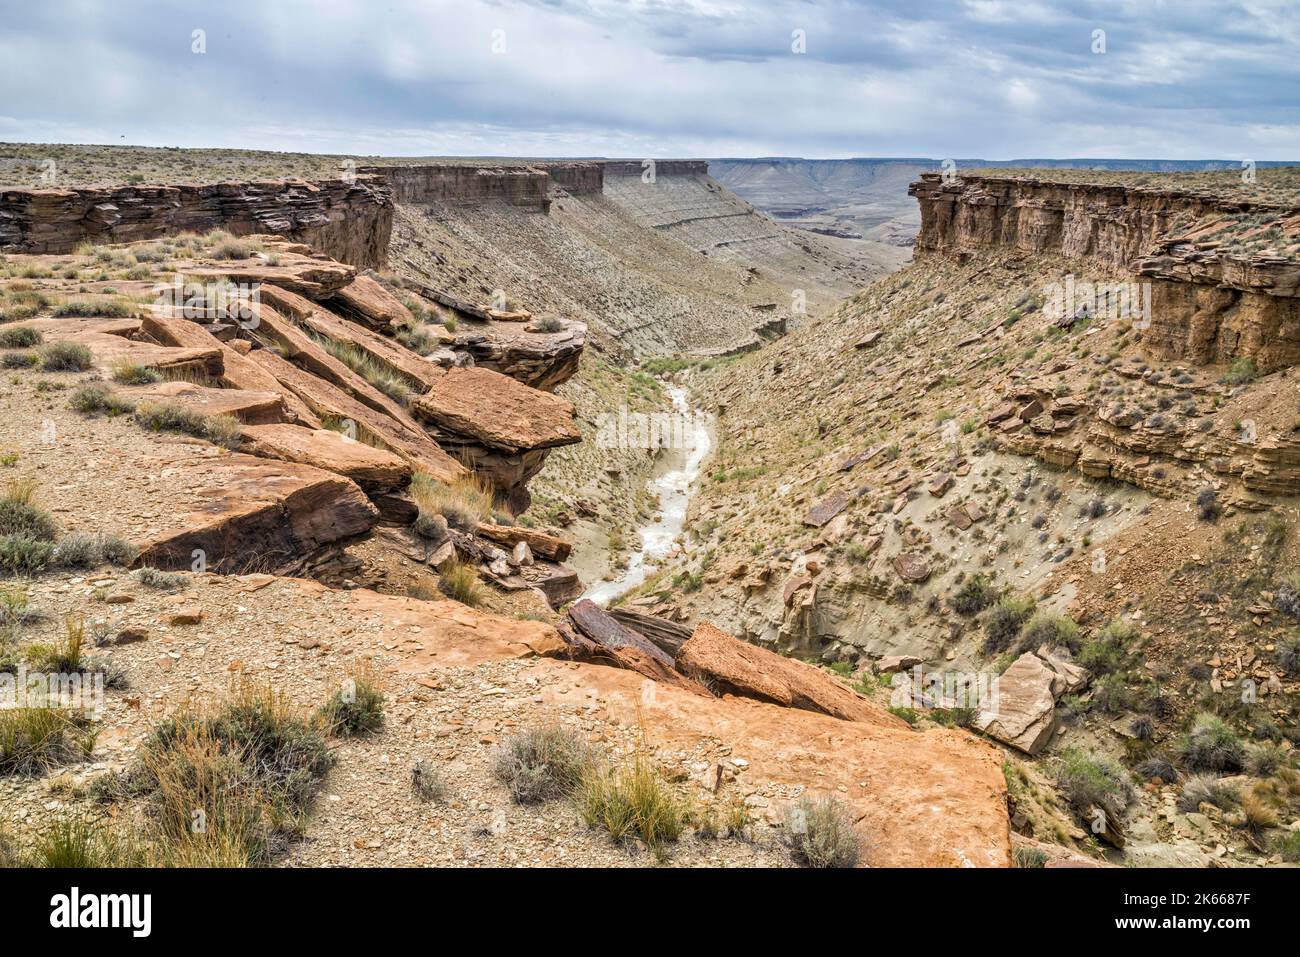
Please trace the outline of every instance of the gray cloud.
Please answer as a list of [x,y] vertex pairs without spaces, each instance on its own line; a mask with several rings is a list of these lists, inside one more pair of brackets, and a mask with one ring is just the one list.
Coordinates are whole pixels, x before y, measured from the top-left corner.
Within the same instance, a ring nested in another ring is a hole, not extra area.
[[[1039,0],[639,0],[355,0],[232,0],[183,4],[146,0],[111,5],[80,0],[47,0],[8,11],[0,45],[0,140],[110,142],[324,151],[344,153],[558,155],[1053,156],[1289,159],[1300,157],[1300,15],[1289,0],[1046,2]],[[207,53],[191,53],[193,30],[205,30]],[[1092,53],[1094,30],[1105,30],[1106,53]],[[804,31],[806,53],[791,52],[793,31]]]

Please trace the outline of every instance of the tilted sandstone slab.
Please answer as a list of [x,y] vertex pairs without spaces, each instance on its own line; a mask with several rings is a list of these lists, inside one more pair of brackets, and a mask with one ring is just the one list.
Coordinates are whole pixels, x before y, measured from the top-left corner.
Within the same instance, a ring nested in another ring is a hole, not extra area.
[[244,285],[274,284],[283,288],[316,298],[329,296],[353,281],[357,272],[354,268],[329,258],[308,256],[276,251],[277,265],[264,260],[239,260],[213,267],[205,266],[188,267],[185,271],[185,278],[213,282],[225,280]]
[[276,378],[281,385],[299,397],[320,420],[332,420],[346,428],[350,422],[358,439],[373,438],[405,458],[414,466],[445,482],[450,482],[467,473],[465,467],[452,458],[421,430],[411,428],[362,403],[329,383],[296,366],[267,349],[250,351],[248,358]]
[[121,336],[100,332],[74,332],[54,336],[51,341],[70,341],[86,346],[91,352],[95,366],[105,373],[111,373],[114,366],[125,364],[138,365],[161,371],[190,371],[218,378],[223,370],[223,354],[220,348],[189,348],[162,346],[128,339]]
[[574,408],[571,403],[554,395],[530,388],[506,376],[485,369],[461,368],[442,372],[428,393],[415,399],[411,406],[416,414],[449,435],[469,437],[489,447],[511,452],[553,448],[579,442],[581,437],[573,421]]
[[843,685],[820,668],[786,657],[737,639],[703,620],[677,653],[676,666],[681,672],[709,680],[716,689],[777,704],[784,707],[817,712],[845,720],[900,730],[909,728],[906,723]]
[[414,323],[414,318],[409,310],[379,282],[365,275],[358,275],[352,282],[336,291],[329,302],[347,318],[361,323],[372,329],[391,332]]
[[534,388],[552,392],[577,372],[586,337],[586,325],[578,322],[566,322],[564,329],[554,332],[519,330],[516,324],[489,322],[462,325],[454,337],[456,346],[467,351],[473,358],[476,366],[498,372]]
[[241,451],[254,455],[310,465],[349,478],[369,494],[391,493],[409,485],[412,467],[397,455],[365,444],[328,429],[311,429],[289,424],[250,425],[241,431]]
[[398,343],[354,322],[342,318],[323,306],[297,294],[271,286],[265,286],[262,291],[263,301],[311,332],[337,343],[352,346],[406,377],[413,384],[426,389],[431,386],[441,374],[439,367],[419,356]]
[[91,332],[134,338],[141,332],[142,324],[140,319],[131,318],[83,317],[58,317],[26,320],[16,324],[37,329],[48,339],[55,339],[68,334]]
[[134,544],[140,549],[139,564],[168,569],[191,568],[197,550],[201,550],[207,569],[228,574],[253,570],[292,571],[325,549],[364,534],[373,526],[379,514],[354,483],[337,475],[304,465],[237,454],[210,458],[191,458],[166,465],[162,474],[169,488],[175,488],[178,498],[157,531]]
[[221,381],[226,387],[251,391],[276,392],[280,394],[287,421],[296,422],[308,428],[322,428],[322,423],[301,398],[285,387],[273,375],[242,353],[224,344],[222,348],[224,366]]
[[118,387],[117,393],[137,403],[160,403],[173,404],[204,416],[231,416],[248,425],[258,425],[285,421],[280,392],[255,392],[233,389],[210,388],[183,381],[174,381],[128,387]]

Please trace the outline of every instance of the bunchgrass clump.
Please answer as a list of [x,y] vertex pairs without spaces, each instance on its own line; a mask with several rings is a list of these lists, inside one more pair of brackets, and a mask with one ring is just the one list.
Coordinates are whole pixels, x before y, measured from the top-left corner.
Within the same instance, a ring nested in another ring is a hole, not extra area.
[[143,385],[156,383],[161,381],[164,376],[156,369],[138,364],[126,362],[121,362],[114,365],[112,369],[112,375],[115,382],[126,385]]
[[144,427],[156,432],[177,432],[204,439],[230,449],[238,448],[240,438],[240,424],[232,416],[208,416],[174,402],[147,402],[139,405],[135,412],[136,421]]
[[368,661],[364,661],[350,669],[342,688],[336,689],[318,711],[318,717],[328,733],[335,736],[357,736],[379,730],[383,726],[385,697],[377,676]]
[[477,607],[484,602],[484,589],[479,580],[478,574],[473,565],[456,559],[443,565],[439,573],[439,587],[447,597],[471,607]]
[[471,473],[456,478],[448,485],[418,470],[411,479],[410,494],[420,512],[421,519],[427,519],[434,515],[442,515],[450,526],[461,531],[473,532],[479,523],[490,522],[493,510],[493,490],[487,481]]
[[1213,714],[1202,712],[1195,717],[1191,729],[1180,744],[1181,757],[1186,766],[1197,771],[1236,771],[1242,769],[1245,753],[1241,738],[1222,719]]
[[1186,780],[1179,795],[1177,803],[1179,810],[1185,813],[1198,811],[1202,804],[1209,804],[1222,810],[1228,810],[1238,805],[1240,798],[1238,790],[1211,775],[1193,775]]
[[[139,760],[123,785],[130,794],[147,799],[157,855],[163,863],[182,866],[249,866],[269,863],[282,847],[301,832],[323,778],[335,762],[320,729],[273,689],[244,679],[220,707],[184,711],[163,721],[144,745]],[[201,829],[193,827],[196,817],[204,822]]]
[[40,774],[52,767],[81,759],[87,756],[93,746],[94,735],[86,729],[85,723],[75,712],[55,707],[16,707],[0,709],[0,775],[11,774],[29,775]]
[[687,825],[686,806],[670,784],[658,771],[647,757],[639,751],[629,759],[609,767],[592,765],[579,781],[574,797],[580,814],[588,825],[606,830],[616,842],[638,838],[657,854],[662,853],[663,845],[677,840]]
[[442,775],[432,763],[424,759],[417,759],[412,768],[411,782],[412,792],[416,799],[425,803],[442,803],[446,798],[448,789],[445,780]]
[[513,801],[522,804],[533,804],[572,793],[593,766],[594,756],[591,748],[578,734],[555,725],[545,725],[513,735],[500,745],[493,755],[492,770],[494,777],[506,786]]
[[854,818],[847,805],[832,794],[817,798],[805,796],[787,810],[787,838],[791,855],[798,864],[814,868],[851,868],[858,865],[861,855],[860,841],[854,830]]

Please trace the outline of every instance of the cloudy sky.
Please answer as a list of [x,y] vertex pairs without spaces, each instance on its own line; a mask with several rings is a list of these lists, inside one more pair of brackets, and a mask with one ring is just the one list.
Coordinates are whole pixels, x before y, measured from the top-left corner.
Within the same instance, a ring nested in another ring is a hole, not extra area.
[[1106,3],[1026,0],[210,0],[0,0],[0,141],[123,143],[405,155],[688,156],[1168,157],[1270,160],[1300,158],[1300,4],[1293,0],[1145,0]]

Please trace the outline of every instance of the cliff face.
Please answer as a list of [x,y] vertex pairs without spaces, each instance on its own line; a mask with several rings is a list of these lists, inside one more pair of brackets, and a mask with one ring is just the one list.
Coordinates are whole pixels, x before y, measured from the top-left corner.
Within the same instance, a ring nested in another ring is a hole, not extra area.
[[1143,340],[1154,356],[1206,364],[1250,357],[1262,372],[1300,364],[1300,262],[1292,255],[1254,249],[1250,237],[1266,234],[1287,249],[1300,234],[1300,213],[1276,204],[1226,200],[1187,191],[1039,181],[1030,179],[967,176],[945,183],[939,174],[925,174],[908,189],[920,204],[921,226],[917,241],[917,253],[962,253],[999,247],[1092,261],[1107,270],[1128,273],[1133,281],[1145,284],[1143,294],[1150,306],[1150,327]]
[[380,180],[364,176],[352,181],[277,181],[191,185],[95,187],[64,189],[19,189],[0,192],[0,248],[10,252],[64,254],[86,241],[98,244],[131,242],[187,232],[200,233],[219,228],[236,235],[273,234],[307,244],[331,258],[366,269],[385,264],[391,231],[393,209],[390,188]]
[[476,204],[490,202],[504,202],[513,206],[531,207],[544,212],[547,208],[548,175],[544,170],[530,167],[487,167],[462,164],[364,167],[360,172],[381,177],[390,185],[395,201],[405,203],[447,203]]

